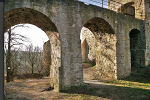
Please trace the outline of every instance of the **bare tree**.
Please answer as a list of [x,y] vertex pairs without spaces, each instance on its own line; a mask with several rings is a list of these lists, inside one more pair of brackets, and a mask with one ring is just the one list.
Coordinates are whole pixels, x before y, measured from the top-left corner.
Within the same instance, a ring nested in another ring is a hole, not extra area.
[[35,51],[35,47],[34,49],[32,42],[29,46],[28,45],[26,49],[28,53],[27,55],[28,57],[28,63],[30,64],[32,72],[31,72],[33,75],[34,71],[34,67],[36,63],[36,53],[33,51]]
[[28,53],[27,55],[28,57],[28,62],[31,67],[31,71],[33,71],[31,73],[33,74],[35,70],[35,66],[36,67],[38,72],[39,72],[40,75],[43,68],[43,52],[41,48],[37,46],[35,47],[33,47],[33,44],[29,44],[31,45],[27,46],[27,49],[26,49]]
[[18,71],[18,67],[20,67],[22,62],[20,54],[19,55],[19,50],[17,49],[18,50],[14,49],[16,50],[11,50],[11,54],[10,63],[11,67],[10,72],[11,77],[10,75],[11,78],[10,79],[12,82],[15,75],[16,75]]
[[41,74],[43,67],[43,51],[40,47],[36,46],[35,48],[36,56],[36,62],[37,70],[39,73],[40,74]]
[[22,53],[22,57],[21,57],[23,65],[22,63],[22,67],[23,67],[26,74],[29,72],[29,68],[28,57],[28,51],[23,51]]
[[6,33],[8,37],[5,37],[4,42],[6,46],[7,44],[7,48],[5,45],[7,52],[5,53],[6,59],[6,63],[7,77],[7,82],[10,82],[11,78],[10,80],[11,76],[10,78],[11,75],[9,74],[13,73],[11,71],[11,65],[12,67],[11,62],[11,56],[12,58],[11,52],[12,48],[16,45],[23,45],[23,42],[28,42],[28,38],[20,34],[15,33],[13,30],[17,27],[28,27],[23,24],[19,25],[21,24],[17,25],[12,28],[8,29],[8,30],[5,34],[6,36]]

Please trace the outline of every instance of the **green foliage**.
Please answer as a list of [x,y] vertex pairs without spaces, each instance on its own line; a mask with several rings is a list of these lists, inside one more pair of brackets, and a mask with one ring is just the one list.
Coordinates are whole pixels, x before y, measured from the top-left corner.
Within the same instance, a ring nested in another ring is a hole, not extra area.
[[95,66],[92,66],[92,69],[96,68],[96,64]]
[[85,62],[81,62],[84,63],[88,63],[86,60]]
[[114,84],[124,87],[129,87],[134,88],[145,89],[149,88],[150,90],[150,83],[143,83],[130,81],[124,80],[115,80],[111,81],[107,81],[107,83]]

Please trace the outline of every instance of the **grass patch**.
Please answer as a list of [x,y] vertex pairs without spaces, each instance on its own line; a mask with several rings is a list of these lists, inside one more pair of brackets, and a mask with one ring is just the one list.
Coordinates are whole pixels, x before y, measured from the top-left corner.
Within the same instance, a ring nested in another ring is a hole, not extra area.
[[96,64],[95,66],[92,66],[91,70],[92,69],[96,68]]
[[129,87],[134,88],[145,89],[149,89],[150,91],[150,83],[145,83],[135,82],[123,80],[115,80],[111,81],[107,81],[107,83],[115,84],[116,86]]
[[[97,80],[95,76],[94,79],[108,84],[108,86],[104,87],[105,88],[101,87],[97,87],[99,88],[98,92],[96,89],[92,94],[95,96],[97,96],[105,98],[112,99],[117,100],[115,99],[132,100],[150,100],[150,78],[146,72],[146,75],[143,71],[144,75],[142,73],[138,74],[136,73],[132,73],[129,77],[119,80],[111,80],[111,81],[100,79],[99,76]],[[95,66],[94,66],[90,68],[90,71],[93,76],[96,75],[95,72]]]
[[[114,80],[109,82],[110,85],[102,86],[104,85],[85,84],[84,86],[76,87],[72,87],[66,90],[60,91],[67,94],[64,96],[72,100],[97,100],[99,98],[108,98],[105,100],[109,99],[118,100],[116,99],[125,100],[150,100],[150,88],[149,90],[144,88],[141,88],[133,86],[131,85],[135,85],[133,82],[133,84],[129,82],[120,80]],[[149,85],[147,86],[146,84],[146,87],[149,87]],[[138,84],[137,82],[136,84]]]
[[84,61],[86,62],[81,62],[84,63],[90,63],[88,62]]

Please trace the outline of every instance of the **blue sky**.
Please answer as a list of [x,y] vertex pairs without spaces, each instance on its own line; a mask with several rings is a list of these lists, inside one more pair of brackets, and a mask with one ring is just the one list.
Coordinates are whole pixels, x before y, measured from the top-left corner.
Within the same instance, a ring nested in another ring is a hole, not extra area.
[[[77,0],[83,2],[86,4],[90,4],[102,7],[102,0]],[[103,5],[104,3],[103,7],[106,8],[107,8],[108,2],[108,0],[103,0]]]

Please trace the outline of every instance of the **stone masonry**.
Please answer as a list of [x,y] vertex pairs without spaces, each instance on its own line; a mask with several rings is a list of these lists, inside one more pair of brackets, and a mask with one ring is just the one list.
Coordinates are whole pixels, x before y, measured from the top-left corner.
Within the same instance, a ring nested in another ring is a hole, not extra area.
[[[150,66],[150,37],[149,39],[150,29],[150,0],[114,0],[116,1],[115,3],[110,0],[109,1],[109,9],[110,9],[119,13],[123,13],[128,15],[132,15],[134,13],[134,14],[135,18],[140,19],[145,21],[145,23],[140,23],[142,24],[146,24],[141,26],[143,27],[140,28],[143,28],[144,34],[139,31],[138,30],[133,33],[133,31],[132,30],[133,35],[135,32],[137,36],[136,36],[137,38],[135,39],[137,42],[135,46],[137,47],[134,47],[138,49],[131,50],[131,60],[135,59],[134,60],[133,63],[135,63],[134,66],[144,67],[147,66],[147,67]],[[135,44],[134,40],[132,41],[131,40],[130,38],[130,42],[132,42],[134,43]],[[133,46],[129,47],[132,49]],[[132,9],[134,9],[134,12],[133,11]],[[112,6],[116,5],[115,6],[115,7]],[[132,43],[131,45],[133,45]],[[138,52],[135,52],[136,51]]]
[[[99,77],[103,76],[106,77],[110,77],[114,79],[118,79],[126,77],[130,75],[131,71],[131,65],[130,42],[130,38],[129,34],[134,28],[140,32],[139,40],[144,44],[146,49],[143,48],[144,55],[145,59],[144,63],[147,67],[150,63],[150,54],[149,50],[150,44],[150,37],[149,32],[150,34],[149,19],[149,3],[148,5],[149,0],[141,0],[145,2],[140,5],[134,5],[142,10],[141,11],[145,12],[145,20],[143,20],[144,17],[137,16],[136,11],[135,12],[135,17],[129,15],[125,15],[121,13],[107,9],[91,5],[85,5],[84,3],[74,0],[14,0],[5,0],[4,7],[4,31],[5,31],[14,25],[22,23],[27,23],[35,25],[40,28],[46,33],[49,38],[51,46],[51,50],[50,81],[50,85],[54,87],[54,91],[58,91],[67,88],[71,86],[77,86],[83,84],[83,77],[82,60],[81,47],[80,32],[83,27],[88,28],[93,34],[96,40],[96,48],[100,50],[96,50],[96,66],[99,73]],[[127,0],[122,0],[123,3]],[[144,6],[145,9],[143,9],[143,4]]]
[[146,41],[146,45],[145,58],[145,66],[150,67],[150,0],[146,0],[144,1],[145,9],[145,20],[144,18],[145,22],[145,31],[144,29],[145,33]]
[[44,43],[43,48],[43,62],[44,66],[43,71],[44,76],[49,76],[50,75],[50,71],[51,59],[51,47],[49,39],[48,41]]
[[86,39],[85,39],[82,44],[82,62],[89,62],[88,56],[89,52],[89,47],[87,43]]
[[[96,62],[96,40],[94,34],[87,28],[83,27],[81,33],[82,36],[81,40],[82,46],[82,62],[89,62],[93,64]],[[86,44],[85,42],[86,40]]]
[[135,18],[142,19],[144,20],[145,18],[145,4],[143,3],[147,0],[115,0],[116,2],[111,1],[113,0],[108,0],[109,4],[108,3],[109,7],[108,8],[114,11],[127,14],[132,15],[136,16],[135,17]]

